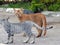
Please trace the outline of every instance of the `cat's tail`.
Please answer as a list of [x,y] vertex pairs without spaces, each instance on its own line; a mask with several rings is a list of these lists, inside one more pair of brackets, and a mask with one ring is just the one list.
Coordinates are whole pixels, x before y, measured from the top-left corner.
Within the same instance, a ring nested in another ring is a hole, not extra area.
[[[33,23],[33,27],[34,26],[38,29],[45,30],[45,28],[43,27],[41,27],[35,23]],[[48,26],[47,25],[46,30],[51,29],[54,27],[52,26]]]
[[52,26],[47,26],[48,27],[45,29],[49,30],[47,29],[52,29],[54,27]]

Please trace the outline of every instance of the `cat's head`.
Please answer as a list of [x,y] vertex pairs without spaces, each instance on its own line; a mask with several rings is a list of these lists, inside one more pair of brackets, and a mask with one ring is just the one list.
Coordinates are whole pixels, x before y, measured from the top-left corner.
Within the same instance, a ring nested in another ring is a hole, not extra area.
[[18,16],[22,16],[20,15],[23,14],[23,9],[21,8],[14,8],[14,14]]

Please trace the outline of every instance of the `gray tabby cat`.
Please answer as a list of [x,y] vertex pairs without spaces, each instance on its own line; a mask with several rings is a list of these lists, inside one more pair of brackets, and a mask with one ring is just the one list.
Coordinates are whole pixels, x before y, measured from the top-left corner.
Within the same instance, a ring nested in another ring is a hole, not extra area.
[[[45,28],[43,27],[38,26],[37,24],[31,21],[27,21],[19,23],[11,23],[8,21],[9,17],[6,19],[2,19],[2,23],[1,23],[4,27],[5,29],[8,34],[8,40],[7,44],[12,43],[13,43],[13,37],[16,29],[16,32],[17,30],[21,30],[20,26],[21,28],[22,26],[22,30],[25,31],[25,32],[27,36],[26,40],[22,41],[25,43],[29,43],[27,42],[32,43],[36,42],[35,41],[35,36],[32,32],[31,30],[33,26],[37,28],[38,29],[44,30]],[[45,29],[48,29],[47,30],[52,28],[52,26],[51,26]],[[29,42],[29,41],[32,37],[33,39],[33,40]],[[18,28],[16,28],[16,27],[17,27]],[[10,40],[11,40],[11,41],[10,42]]]

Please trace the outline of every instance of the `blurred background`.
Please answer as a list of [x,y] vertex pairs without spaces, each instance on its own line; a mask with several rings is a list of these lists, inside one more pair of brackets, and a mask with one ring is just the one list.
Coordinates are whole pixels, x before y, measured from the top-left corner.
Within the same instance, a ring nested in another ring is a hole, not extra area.
[[44,11],[48,10],[49,11],[60,11],[60,0],[0,0],[0,7],[5,8],[3,7],[8,8],[22,8],[30,10],[32,10],[34,13]]

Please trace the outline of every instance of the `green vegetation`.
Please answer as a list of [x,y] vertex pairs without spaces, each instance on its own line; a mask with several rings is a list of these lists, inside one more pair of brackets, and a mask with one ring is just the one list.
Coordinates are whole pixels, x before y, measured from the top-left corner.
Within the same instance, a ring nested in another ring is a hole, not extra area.
[[9,6],[9,7],[16,8],[21,8],[21,7],[26,9],[27,8],[28,9],[30,5],[29,1],[27,4],[27,2],[23,3],[24,2],[19,2],[15,4],[14,3],[10,3]]
[[60,3],[54,3],[56,4],[51,4],[48,8],[48,10],[55,11],[60,11]]
[[25,2],[21,1],[16,3],[12,3],[14,2],[8,4],[8,6],[3,5],[1,6],[0,4],[0,7],[5,7],[8,8],[6,7],[15,8],[21,8],[28,9],[34,11],[36,11],[36,7],[39,9],[40,8],[44,10],[56,11],[60,11],[60,0],[33,0],[30,2]]

